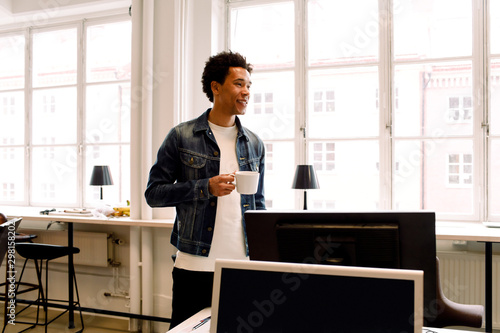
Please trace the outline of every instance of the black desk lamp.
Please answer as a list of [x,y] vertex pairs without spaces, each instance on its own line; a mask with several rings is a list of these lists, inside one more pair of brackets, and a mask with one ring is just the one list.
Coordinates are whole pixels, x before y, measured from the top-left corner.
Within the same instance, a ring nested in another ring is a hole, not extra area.
[[102,186],[113,185],[113,181],[110,172],[109,167],[106,165],[96,165],[98,166],[94,166],[93,171],[91,176],[90,185],[93,186],[100,186],[100,199],[103,200],[103,190]]
[[293,189],[304,189],[304,210],[307,210],[307,189],[319,189],[319,185],[313,165],[297,165],[294,180],[292,186]]

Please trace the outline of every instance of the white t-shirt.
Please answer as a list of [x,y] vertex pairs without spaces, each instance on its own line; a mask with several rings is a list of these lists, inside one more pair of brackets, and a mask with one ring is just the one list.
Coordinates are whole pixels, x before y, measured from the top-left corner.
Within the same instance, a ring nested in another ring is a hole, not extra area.
[[[241,210],[241,196],[235,189],[231,194],[217,198],[217,208],[213,238],[210,251],[208,257],[193,255],[184,252],[178,251],[175,263],[175,267],[195,271],[214,271],[215,258],[234,259],[247,259]],[[230,127],[222,127],[209,122],[210,127],[215,137],[220,150],[220,157],[221,157],[219,174],[229,174],[239,170],[238,162],[236,154],[236,141],[238,130],[236,126]]]

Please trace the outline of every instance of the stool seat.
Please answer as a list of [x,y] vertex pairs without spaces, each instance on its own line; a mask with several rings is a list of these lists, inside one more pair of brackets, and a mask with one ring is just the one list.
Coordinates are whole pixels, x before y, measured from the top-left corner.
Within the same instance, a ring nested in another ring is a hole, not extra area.
[[30,243],[16,243],[16,251],[23,257],[27,259],[51,260],[66,256],[70,254],[76,254],[80,252],[80,248],[48,244]]
[[28,242],[35,238],[37,238],[37,236],[38,235],[34,234],[16,233],[15,236],[15,241],[16,243],[21,242]]

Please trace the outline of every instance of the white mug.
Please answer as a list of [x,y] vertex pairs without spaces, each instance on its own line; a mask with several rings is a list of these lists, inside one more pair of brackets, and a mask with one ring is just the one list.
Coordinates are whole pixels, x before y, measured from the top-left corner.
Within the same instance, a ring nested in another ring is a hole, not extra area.
[[238,193],[248,195],[255,194],[257,191],[259,180],[259,176],[260,176],[259,172],[253,171],[236,171],[235,174],[235,181],[236,189]]

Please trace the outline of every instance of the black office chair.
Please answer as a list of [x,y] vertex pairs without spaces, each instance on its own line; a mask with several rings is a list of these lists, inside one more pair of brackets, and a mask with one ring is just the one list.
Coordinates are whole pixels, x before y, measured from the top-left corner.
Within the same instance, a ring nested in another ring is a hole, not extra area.
[[[79,248],[56,245],[33,243],[19,243],[15,245],[18,254],[28,260],[34,260],[38,284],[38,295],[36,300],[28,302],[28,305],[16,313],[16,319],[15,323],[31,325],[26,330],[38,326],[45,326],[46,333],[48,325],[66,313],[68,309],[62,312],[50,320],[48,318],[48,307],[52,305],[57,306],[68,302],[67,300],[53,299],[49,298],[49,290],[48,292],[49,280],[48,267],[51,260],[81,252]],[[19,314],[27,309],[32,305],[37,305],[37,310],[36,321],[32,322],[17,320]],[[78,290],[74,267],[70,267],[74,278],[73,281],[76,293],[76,300],[73,304],[76,308],[80,307],[80,303]],[[45,315],[44,322],[40,322],[39,317],[40,307],[43,307]],[[80,308],[81,328],[78,332],[82,332],[84,328],[83,316]],[[44,261],[45,263],[45,287],[43,287],[42,278]],[[21,282],[24,271],[24,267],[18,280]]]
[[484,306],[480,305],[466,304],[462,304],[451,301],[445,296],[441,287],[439,271],[439,258],[436,257],[436,278],[437,282],[436,287],[436,301],[437,315],[435,321],[431,323],[432,327],[436,327],[440,328],[448,326],[462,326],[478,328],[482,328],[484,313]]

